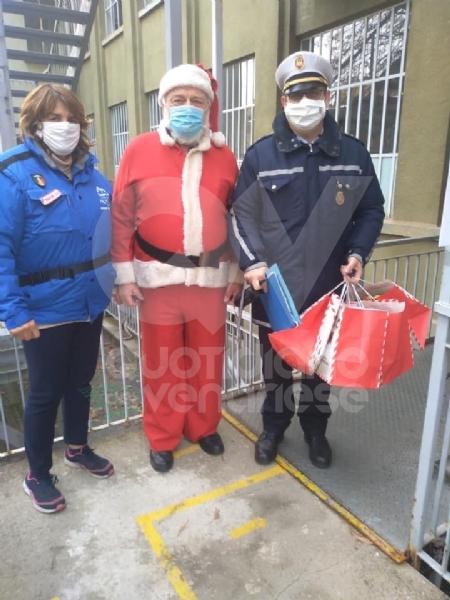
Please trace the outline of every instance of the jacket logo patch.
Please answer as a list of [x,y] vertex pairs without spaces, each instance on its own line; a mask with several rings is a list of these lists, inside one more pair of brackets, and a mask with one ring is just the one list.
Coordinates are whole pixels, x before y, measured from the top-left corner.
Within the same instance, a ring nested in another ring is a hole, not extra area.
[[56,189],[45,195],[40,198],[40,202],[45,206],[46,206],[53,203],[54,202],[62,196],[62,193],[58,190]]
[[109,210],[110,208],[110,194],[103,188],[97,186],[96,188],[97,194],[98,194],[101,206],[101,210]]
[[45,187],[46,183],[46,182],[43,176],[39,174],[33,174],[31,176],[35,184],[39,186],[40,187]]

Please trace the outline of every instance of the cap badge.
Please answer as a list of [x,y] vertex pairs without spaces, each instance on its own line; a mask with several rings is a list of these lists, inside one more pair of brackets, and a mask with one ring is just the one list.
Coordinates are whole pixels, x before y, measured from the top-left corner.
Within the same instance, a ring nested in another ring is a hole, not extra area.
[[295,66],[298,70],[302,70],[304,68],[305,62],[303,55],[298,55],[295,60]]

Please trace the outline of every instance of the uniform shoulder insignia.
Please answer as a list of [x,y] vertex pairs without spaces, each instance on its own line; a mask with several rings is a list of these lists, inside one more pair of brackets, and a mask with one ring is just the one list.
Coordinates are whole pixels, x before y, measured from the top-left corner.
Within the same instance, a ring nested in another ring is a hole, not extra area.
[[0,161],[0,172],[4,171],[7,168],[12,164],[19,161],[28,159],[34,155],[31,151],[26,151],[20,153],[14,154],[5,159]]

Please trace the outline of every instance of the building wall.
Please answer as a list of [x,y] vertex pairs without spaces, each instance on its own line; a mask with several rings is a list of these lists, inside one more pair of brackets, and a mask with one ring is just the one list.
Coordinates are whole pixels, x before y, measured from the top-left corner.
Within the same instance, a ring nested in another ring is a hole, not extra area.
[[[399,153],[392,220],[387,220],[384,232],[390,235],[423,235],[436,233],[440,221],[447,168],[447,154],[450,114],[450,66],[447,58],[450,51],[450,1],[434,0],[430,11],[430,0],[412,0],[407,47],[403,102],[400,120]],[[91,41],[91,53],[83,68],[78,92],[89,113],[95,113],[99,157],[102,169],[111,180],[114,176],[110,116],[108,107],[127,101],[130,139],[148,128],[148,93],[157,89],[165,68],[164,22],[165,8],[162,2],[148,11],[139,10],[141,0],[123,1],[124,26],[108,40],[104,41],[104,6],[101,0]],[[227,0],[223,2],[223,58],[225,64],[254,54],[256,83],[255,139],[270,132],[272,120],[279,109],[279,95],[273,78],[277,65],[288,53],[298,49],[302,38],[384,9],[398,3],[373,0],[349,0],[345,3],[327,0]],[[212,62],[212,17],[210,0],[187,0],[183,5],[183,62],[202,62],[208,68]]]

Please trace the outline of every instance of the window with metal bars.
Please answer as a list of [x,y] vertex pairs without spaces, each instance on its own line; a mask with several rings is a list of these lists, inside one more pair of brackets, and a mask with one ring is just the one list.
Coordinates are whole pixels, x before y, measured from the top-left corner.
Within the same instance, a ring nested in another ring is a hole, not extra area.
[[332,85],[329,110],[344,131],[362,140],[370,152],[386,199],[386,212],[389,216],[392,211],[398,150],[399,127],[405,70],[405,62],[410,2],[404,2],[392,7],[301,41],[301,49],[315,52],[327,58],[333,66],[335,77]]
[[122,10],[122,0],[104,0],[105,16],[105,32],[106,36],[110,35],[119,28],[123,25]]
[[162,112],[160,107],[158,103],[158,96],[159,90],[154,90],[148,94],[149,110],[149,130],[154,131],[158,129],[162,116]]
[[223,115],[224,131],[228,144],[233,151],[239,163],[242,162],[246,149],[253,143],[254,129],[255,83],[255,57],[250,57],[224,65],[223,80],[224,89],[223,100]]
[[116,174],[119,166],[120,160],[129,140],[128,121],[127,105],[126,102],[111,107],[110,109],[112,126],[113,146],[113,154],[115,173]]

